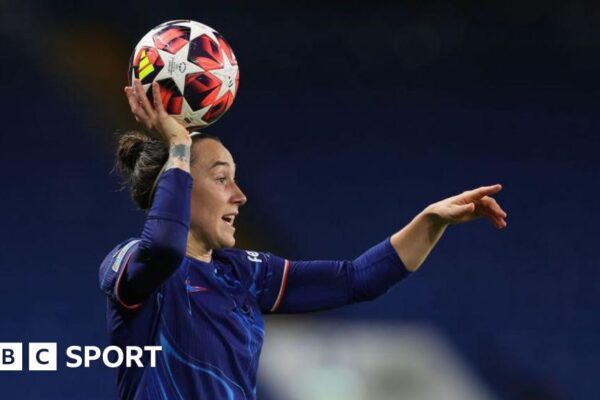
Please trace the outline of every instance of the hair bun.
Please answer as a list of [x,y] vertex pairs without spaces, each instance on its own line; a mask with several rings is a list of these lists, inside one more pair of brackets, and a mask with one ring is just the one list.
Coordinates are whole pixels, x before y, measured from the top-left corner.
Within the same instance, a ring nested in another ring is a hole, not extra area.
[[168,150],[164,143],[159,139],[153,138],[143,133],[136,131],[130,131],[120,135],[117,146],[116,155],[115,169],[123,180],[123,186],[129,188],[132,197],[137,206],[142,209],[148,209],[151,204],[150,191],[168,157]]
[[139,132],[132,131],[121,135],[119,138],[117,148],[116,166],[118,171],[127,175],[130,175],[135,169],[136,163],[144,149],[144,145],[153,139]]

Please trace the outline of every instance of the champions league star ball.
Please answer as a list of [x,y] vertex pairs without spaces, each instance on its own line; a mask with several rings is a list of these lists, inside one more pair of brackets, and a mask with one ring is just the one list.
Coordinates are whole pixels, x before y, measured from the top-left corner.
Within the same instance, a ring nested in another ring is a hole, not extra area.
[[205,127],[217,121],[231,106],[236,95],[239,82],[238,64],[231,48],[220,34],[206,25],[190,20],[176,20],[166,22],[154,28],[143,37],[135,48],[129,63],[129,85],[135,79],[140,79],[148,97],[152,101],[151,83],[155,81],[159,83],[162,100],[165,110],[186,127]]

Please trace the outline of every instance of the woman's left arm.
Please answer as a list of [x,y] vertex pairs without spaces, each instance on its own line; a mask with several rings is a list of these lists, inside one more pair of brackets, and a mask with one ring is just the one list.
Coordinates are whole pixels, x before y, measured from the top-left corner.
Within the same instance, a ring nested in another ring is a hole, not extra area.
[[506,214],[491,196],[501,190],[500,184],[471,190],[435,203],[427,207],[400,231],[371,248],[352,261],[288,261],[275,257],[266,258],[264,263],[260,262],[266,269],[261,276],[265,278],[261,287],[266,288],[261,297],[261,307],[264,312],[278,312],[289,313],[306,312],[334,308],[352,303],[371,300],[380,296],[401,280],[419,268],[442,235],[448,225],[466,222],[480,218],[488,218],[498,230],[506,227]]
[[423,263],[444,232],[448,225],[462,223],[481,218],[488,218],[497,229],[504,229],[507,225],[505,220],[507,215],[491,196],[497,193],[502,189],[502,185],[498,185],[480,187],[432,204],[415,217],[409,224],[391,237],[391,244],[407,269],[412,272],[416,271]]

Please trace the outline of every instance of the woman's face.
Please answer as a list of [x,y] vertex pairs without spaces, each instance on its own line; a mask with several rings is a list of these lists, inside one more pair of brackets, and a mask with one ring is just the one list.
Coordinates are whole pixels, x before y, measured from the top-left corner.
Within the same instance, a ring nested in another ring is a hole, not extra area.
[[210,139],[205,139],[193,144],[191,151],[194,155],[194,162],[191,168],[191,174],[194,180],[191,201],[191,232],[194,238],[211,249],[215,249],[234,246],[235,242],[234,233],[235,233],[234,222],[241,206],[246,203],[246,197],[235,182],[235,164],[229,151],[220,142]]

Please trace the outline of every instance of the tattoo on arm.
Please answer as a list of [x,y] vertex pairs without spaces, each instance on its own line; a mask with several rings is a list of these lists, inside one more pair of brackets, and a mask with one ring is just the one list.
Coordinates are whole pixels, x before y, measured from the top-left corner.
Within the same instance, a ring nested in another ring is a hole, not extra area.
[[190,146],[183,144],[175,144],[170,147],[169,158],[165,169],[168,169],[174,166],[174,160],[178,160],[189,164],[190,158]]

